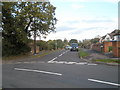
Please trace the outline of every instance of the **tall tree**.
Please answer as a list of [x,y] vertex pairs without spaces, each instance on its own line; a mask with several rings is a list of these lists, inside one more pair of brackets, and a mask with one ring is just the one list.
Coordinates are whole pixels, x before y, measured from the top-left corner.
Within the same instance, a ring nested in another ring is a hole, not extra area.
[[64,42],[64,45],[68,45],[68,40],[65,38],[63,42]]
[[77,39],[71,39],[69,42],[69,44],[74,43],[78,43]]
[[57,49],[60,48],[62,49],[64,45],[64,42],[60,39],[58,39],[56,40],[57,44]]
[[2,29],[3,27],[2,34],[2,38],[3,44],[2,42],[3,46],[2,44],[3,49],[2,52],[4,56],[14,55],[24,53],[30,51],[30,49],[27,45],[28,41],[28,39],[25,32],[24,32],[22,28],[19,28],[18,24],[16,23],[19,22],[15,16],[15,12],[14,14],[15,8],[15,6],[17,2],[11,2],[13,3],[9,2],[3,2],[2,5],[3,5],[2,8],[2,16],[3,14],[2,19]]
[[[3,5],[3,11],[2,9],[3,16],[2,20],[3,24],[3,38],[4,43],[3,43],[7,50],[8,47],[13,48],[18,48],[18,46],[16,45],[22,46],[23,44],[26,45],[29,37],[32,37],[30,36],[34,35],[34,46],[36,46],[36,37],[39,36],[41,35],[39,34],[46,35],[55,30],[55,26],[57,19],[55,17],[55,10],[56,8],[48,2],[4,2]],[[34,53],[36,53],[35,51]],[[36,49],[35,50],[36,52]]]
[[[39,2],[29,3],[31,2],[27,3],[24,5],[25,7],[20,10],[22,11],[19,11],[21,15],[22,13],[23,17],[25,15],[28,22],[25,28],[25,30],[29,37],[30,35],[31,37],[31,33],[33,33],[34,37],[34,53],[36,53],[36,47],[35,49],[36,45],[36,37],[39,36],[41,35],[39,34],[46,35],[55,30],[55,26],[54,26],[56,23],[57,19],[55,17],[55,9],[56,9],[52,4],[51,6],[50,2],[43,2],[45,3],[41,2]],[[31,29],[29,30],[28,28],[30,27]],[[23,5],[21,2],[20,6],[21,4]]]

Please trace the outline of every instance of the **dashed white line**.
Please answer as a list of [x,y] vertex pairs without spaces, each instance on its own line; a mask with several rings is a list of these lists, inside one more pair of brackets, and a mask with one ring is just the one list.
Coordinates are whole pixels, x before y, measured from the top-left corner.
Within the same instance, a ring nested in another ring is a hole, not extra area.
[[92,79],[87,79],[90,81],[102,83],[111,85],[120,86],[120,84],[113,83],[104,81]]
[[23,71],[36,72],[48,74],[58,75],[61,76],[63,74],[51,72],[45,71],[33,70],[29,69],[25,69],[17,68],[13,68],[16,70]]
[[56,57],[51,60],[47,62],[52,62],[56,59],[58,58]]
[[59,57],[63,55],[64,54],[60,54]]

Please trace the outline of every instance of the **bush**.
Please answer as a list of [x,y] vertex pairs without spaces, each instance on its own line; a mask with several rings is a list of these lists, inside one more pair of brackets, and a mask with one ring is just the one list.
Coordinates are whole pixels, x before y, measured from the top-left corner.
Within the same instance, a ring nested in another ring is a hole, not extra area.
[[31,51],[30,47],[29,47],[25,44],[21,44],[16,46],[6,45],[2,45],[2,56],[11,56],[16,55],[23,54],[27,53]]
[[113,50],[113,47],[111,46],[108,47],[109,52]]

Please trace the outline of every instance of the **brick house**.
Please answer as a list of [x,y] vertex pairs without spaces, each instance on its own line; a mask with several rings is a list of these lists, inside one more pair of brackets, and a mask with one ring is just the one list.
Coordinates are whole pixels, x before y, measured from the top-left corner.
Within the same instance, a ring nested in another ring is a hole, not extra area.
[[120,41],[114,41],[112,42],[113,50],[113,56],[118,57],[120,57]]
[[116,57],[120,57],[120,30],[116,30],[118,31],[114,31],[117,32],[113,35],[114,37],[112,42],[113,50],[113,55]]
[[92,49],[100,52],[107,53],[112,52],[113,56],[118,57],[120,57],[120,30],[115,30],[109,34],[105,35],[106,36],[101,37],[99,43],[94,44],[92,45]]

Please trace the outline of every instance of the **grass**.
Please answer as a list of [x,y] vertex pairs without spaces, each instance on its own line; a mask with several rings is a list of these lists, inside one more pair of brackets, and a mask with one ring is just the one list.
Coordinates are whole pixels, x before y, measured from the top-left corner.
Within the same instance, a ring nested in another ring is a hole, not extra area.
[[2,60],[12,60],[23,59],[27,57],[30,57],[30,54],[26,54],[22,55],[18,55],[14,56],[2,57]]
[[116,63],[120,64],[120,60],[116,59],[96,59],[98,60],[94,60],[96,61],[109,63]]
[[20,55],[12,56],[6,57],[2,57],[2,60],[8,61],[7,60],[9,61],[10,60],[16,60],[28,58],[35,58],[44,56],[52,53],[58,50],[53,50],[55,51],[45,51],[40,54],[34,55],[33,55],[29,53],[30,54]]
[[58,50],[56,50],[52,51],[42,52],[42,54],[40,54],[32,56],[33,58],[40,57],[50,54]]
[[80,58],[82,58],[88,56],[89,56],[89,54],[81,49],[80,48],[78,53]]

